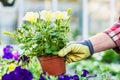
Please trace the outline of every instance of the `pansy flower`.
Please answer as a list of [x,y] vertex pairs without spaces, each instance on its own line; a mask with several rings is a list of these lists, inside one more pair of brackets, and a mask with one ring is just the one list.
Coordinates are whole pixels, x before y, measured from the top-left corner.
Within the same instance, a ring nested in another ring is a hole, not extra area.
[[58,78],[58,80],[64,80],[64,75],[59,75]]
[[39,80],[45,80],[49,79],[50,80],[50,76],[45,72],[44,72],[40,74],[40,76]]
[[31,72],[26,69],[24,69],[19,66],[18,67],[17,66],[13,72],[12,70],[9,74],[5,74],[2,76],[2,80],[32,80],[33,76]]
[[19,56],[20,56],[18,52],[19,51],[13,51],[12,54],[13,54],[13,58],[14,60],[18,60]]
[[3,51],[4,53],[3,58],[10,59],[12,59],[13,55],[12,54],[13,47],[9,45],[7,45],[4,49],[3,47]]
[[85,77],[86,77],[89,72],[87,71],[89,70],[84,70],[86,69],[82,70],[83,72],[84,73],[80,76]]
[[7,59],[11,59],[18,60],[19,56],[20,56],[18,52],[14,50],[13,46],[9,45],[5,46],[3,49],[3,53],[4,53],[2,57],[3,58]]
[[79,76],[77,75],[72,76],[73,78],[73,80],[79,80]]

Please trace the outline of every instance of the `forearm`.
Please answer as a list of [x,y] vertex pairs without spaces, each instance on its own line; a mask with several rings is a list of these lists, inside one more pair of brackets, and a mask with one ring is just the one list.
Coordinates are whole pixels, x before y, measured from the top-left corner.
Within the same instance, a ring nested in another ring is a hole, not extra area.
[[100,33],[90,38],[90,40],[93,46],[94,52],[94,53],[98,52],[109,49],[116,47],[115,43],[113,41],[107,34],[103,33]]

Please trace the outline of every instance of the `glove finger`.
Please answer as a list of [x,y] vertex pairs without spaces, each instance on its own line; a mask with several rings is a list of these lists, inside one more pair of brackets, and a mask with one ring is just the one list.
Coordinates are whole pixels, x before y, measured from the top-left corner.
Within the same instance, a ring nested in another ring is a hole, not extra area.
[[66,55],[65,58],[65,59],[67,63],[75,62],[77,60],[72,60],[76,57],[73,58],[73,56]]
[[58,56],[64,57],[65,55],[72,51],[72,47],[71,44],[67,46],[62,49],[58,52]]
[[75,54],[68,54],[69,58],[70,58],[74,61],[78,61],[84,58],[85,56],[85,54],[84,53],[80,53],[76,52]]
[[65,62],[66,65],[70,63],[66,61]]
[[[65,59],[67,63],[76,62],[81,60],[85,58],[83,57],[84,55],[79,53],[73,54],[74,53],[70,53],[64,57],[66,58]],[[72,54],[72,55],[71,56],[71,54]]]

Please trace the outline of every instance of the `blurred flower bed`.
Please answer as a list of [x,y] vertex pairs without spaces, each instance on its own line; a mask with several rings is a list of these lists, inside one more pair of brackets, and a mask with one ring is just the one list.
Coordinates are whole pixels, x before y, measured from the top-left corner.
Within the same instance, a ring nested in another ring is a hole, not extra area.
[[[116,60],[119,60],[119,56],[118,56],[111,50],[109,50],[105,51],[103,57],[102,56],[101,60],[98,60],[93,57],[89,59],[80,61],[78,62],[67,64],[66,63],[67,73],[62,75],[56,76],[51,76],[44,72],[42,72],[39,62],[35,56],[33,59],[29,59],[28,57],[24,56],[25,57],[20,57],[20,52],[14,49],[16,48],[12,47],[14,46],[8,45],[2,49],[3,55],[0,56],[0,78],[3,80],[36,80],[119,80],[120,78],[120,66],[118,61]],[[106,60],[105,56],[109,54],[113,54],[110,56],[106,56],[113,59],[112,60],[110,59],[109,63],[108,61],[109,59]]]

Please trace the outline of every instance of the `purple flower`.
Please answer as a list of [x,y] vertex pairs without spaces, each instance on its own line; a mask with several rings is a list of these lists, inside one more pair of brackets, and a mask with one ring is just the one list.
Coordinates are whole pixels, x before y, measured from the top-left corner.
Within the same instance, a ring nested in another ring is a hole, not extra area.
[[64,80],[64,75],[59,75],[58,78],[58,80]]
[[73,80],[79,80],[79,76],[78,75],[74,75],[73,78]]
[[4,49],[3,47],[3,51],[4,53],[3,58],[10,59],[14,58],[13,57],[12,53],[13,47],[9,45],[7,45]]
[[25,69],[23,69],[19,66],[17,67],[16,67],[14,71],[13,71],[8,74],[6,74],[2,76],[2,80],[32,80],[33,76],[31,72]]
[[7,53],[5,54],[4,54],[2,58],[11,59],[12,59],[13,55],[11,53]]
[[12,46],[8,45],[4,48],[3,47],[3,51],[4,55],[2,57],[7,59],[11,59],[18,60],[19,56],[19,54],[16,50],[15,52],[14,49]]
[[85,77],[86,77],[89,72],[87,71],[89,70],[84,70],[86,69],[82,70],[83,72],[84,73],[80,76]]
[[65,75],[64,78],[64,80],[70,80],[70,77],[67,75]]
[[13,49],[13,47],[9,45],[7,45],[4,49],[3,47],[3,52],[6,53],[11,53]]
[[13,72],[8,73],[10,74],[4,74],[6,75],[2,76],[2,80],[22,80],[22,79],[18,77],[20,76],[15,76],[15,73]]
[[72,78],[73,80],[73,76],[69,76],[71,80]]
[[33,77],[31,72],[25,69],[23,69],[19,66],[17,67],[16,68],[14,71],[16,74],[17,75],[23,79],[21,80],[27,80],[25,79],[29,80],[32,80]]
[[46,80],[45,75],[46,77],[46,72],[44,72],[40,74],[40,76],[39,80]]
[[68,80],[72,79],[70,76],[66,75],[59,75],[58,78],[58,80]]
[[13,54],[13,58],[14,60],[18,60],[19,56],[20,56],[18,52],[16,51],[14,51]]
[[6,74],[2,76],[2,80],[8,80],[10,78],[9,75],[10,74]]

